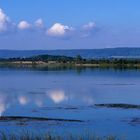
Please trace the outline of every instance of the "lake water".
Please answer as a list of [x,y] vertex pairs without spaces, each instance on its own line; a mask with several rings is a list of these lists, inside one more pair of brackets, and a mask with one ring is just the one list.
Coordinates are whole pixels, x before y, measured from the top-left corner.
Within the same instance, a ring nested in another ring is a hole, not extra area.
[[[4,69],[0,69],[0,115],[5,117],[10,116],[32,117],[49,118],[53,121],[28,120],[30,121],[21,122],[16,120],[8,121],[0,120],[0,131],[15,132],[24,130],[28,130],[35,131],[41,133],[48,131],[56,133],[60,133],[64,134],[69,133],[83,133],[86,131],[100,135],[115,135],[123,137],[127,139],[136,139],[140,138],[140,113],[140,109],[131,108],[127,109],[121,108],[110,108],[93,106],[96,104],[118,104],[122,103],[125,104],[140,105],[140,70],[124,70],[98,69],[68,70],[46,70],[41,71],[33,70],[22,70]],[[75,120],[79,120],[82,122],[77,122],[57,121],[57,119]],[[134,121],[133,118],[137,118],[138,121]]]

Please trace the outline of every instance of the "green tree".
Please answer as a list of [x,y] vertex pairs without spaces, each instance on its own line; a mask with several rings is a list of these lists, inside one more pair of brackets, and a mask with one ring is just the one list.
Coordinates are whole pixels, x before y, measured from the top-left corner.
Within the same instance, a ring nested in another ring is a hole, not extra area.
[[82,63],[82,59],[83,60],[81,56],[79,55],[77,55],[76,58],[76,63]]

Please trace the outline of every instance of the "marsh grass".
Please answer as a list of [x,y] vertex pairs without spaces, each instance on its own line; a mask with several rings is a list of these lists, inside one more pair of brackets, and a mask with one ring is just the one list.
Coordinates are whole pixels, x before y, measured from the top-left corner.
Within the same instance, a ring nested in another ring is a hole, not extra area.
[[72,134],[64,136],[51,134],[52,133],[47,133],[43,135],[37,135],[28,131],[25,132],[25,130],[23,133],[19,134],[7,134],[3,132],[0,132],[0,140],[126,140],[123,138],[119,138],[115,136],[108,136],[100,137],[102,136],[93,135],[89,133],[88,133],[84,135],[72,135]]

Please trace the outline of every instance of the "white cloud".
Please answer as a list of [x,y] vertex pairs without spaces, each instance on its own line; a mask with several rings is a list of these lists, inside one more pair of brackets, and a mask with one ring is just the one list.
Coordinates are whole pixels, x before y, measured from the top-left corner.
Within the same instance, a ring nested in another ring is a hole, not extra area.
[[44,24],[42,19],[40,18],[41,19],[37,19],[34,24],[35,24],[35,27],[40,28],[44,28]]
[[12,26],[13,26],[15,25],[11,22],[9,17],[4,13],[2,9],[0,9],[0,32],[4,32],[10,30]]
[[72,31],[74,29],[71,27],[67,26],[60,23],[55,23],[51,28],[47,30],[47,34],[51,36],[59,36],[57,37],[61,36],[64,36],[68,31]]
[[93,22],[89,22],[88,24],[83,25],[83,29],[87,30],[91,30],[95,28],[96,26],[97,25]]
[[95,31],[97,31],[97,28],[95,22],[89,22],[89,23],[82,26],[82,29],[79,36],[82,38],[87,38],[94,35]]
[[21,30],[26,30],[31,28],[31,25],[26,21],[21,21],[18,25],[17,27]]
[[61,23],[54,23],[46,32],[46,28],[42,19],[40,18],[36,20],[33,24],[31,24],[25,20],[21,21],[17,24],[16,24],[10,20],[10,18],[4,13],[2,9],[0,9],[0,35],[6,32],[6,33],[10,31],[11,32],[18,33],[13,31],[19,30],[23,31],[25,30],[34,31],[38,33],[42,33],[44,36],[45,32],[48,36],[54,37],[58,37],[62,38],[69,39],[69,37],[74,38],[78,37],[82,38],[86,38],[94,34],[96,30],[96,24],[93,22],[89,22],[89,23],[84,25],[77,30],[69,26],[65,25],[64,25]]

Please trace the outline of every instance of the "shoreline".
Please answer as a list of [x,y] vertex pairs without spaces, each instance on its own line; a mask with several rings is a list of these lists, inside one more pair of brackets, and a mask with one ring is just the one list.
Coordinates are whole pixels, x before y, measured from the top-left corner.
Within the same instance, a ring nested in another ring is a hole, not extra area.
[[23,61],[8,61],[6,62],[0,62],[0,68],[8,68],[6,67],[11,68],[9,67],[14,68],[35,68],[33,69],[38,68],[54,68],[52,67],[60,68],[58,67],[63,68],[61,67],[70,68],[108,68],[121,69],[125,68],[123,69],[140,69],[140,64],[116,64],[104,63],[98,64],[100,63],[93,63],[95,64],[91,63],[61,63],[57,62],[53,63],[40,62],[36,61],[25,61],[27,62]]

